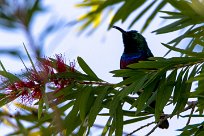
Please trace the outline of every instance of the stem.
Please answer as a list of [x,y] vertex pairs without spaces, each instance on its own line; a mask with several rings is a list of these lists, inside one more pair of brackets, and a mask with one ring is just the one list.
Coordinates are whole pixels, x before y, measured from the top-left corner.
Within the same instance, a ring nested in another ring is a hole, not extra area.
[[[175,115],[171,114],[167,115],[167,113],[164,118],[160,119],[160,120],[154,128],[146,135],[144,136],[148,136],[155,131],[157,127],[161,124],[162,124],[163,121],[166,120],[171,117],[171,118]],[[194,109],[198,102],[196,101],[190,101],[189,103],[188,101],[188,106],[185,108],[184,108],[182,112],[179,113],[181,113],[186,111],[190,109],[193,109],[191,111],[191,115],[192,113],[194,110]],[[190,121],[190,116],[189,118],[187,123],[191,122]]]
[[186,124],[186,126],[189,125],[192,115],[195,109],[195,105],[194,105],[191,110],[191,111],[190,115]]
[[39,52],[36,44],[30,31],[28,28],[29,27],[24,26],[24,32],[29,43],[30,44],[28,44],[33,52],[34,52],[35,56],[35,57],[39,58],[40,57],[40,53]]
[[128,134],[127,136],[130,136],[136,132],[146,127],[155,123],[155,121],[150,123],[149,123],[143,126],[142,126],[139,128]]
[[97,82],[93,81],[95,82],[88,81],[90,82],[83,81],[85,82],[77,82],[80,84],[89,84],[93,85],[91,84],[100,85],[114,85],[116,84],[112,84],[105,82]]
[[155,131],[158,126],[163,123],[163,121],[167,120],[170,116],[171,115],[166,115],[164,118],[160,119],[160,120],[154,128],[147,134],[144,136],[148,136]]

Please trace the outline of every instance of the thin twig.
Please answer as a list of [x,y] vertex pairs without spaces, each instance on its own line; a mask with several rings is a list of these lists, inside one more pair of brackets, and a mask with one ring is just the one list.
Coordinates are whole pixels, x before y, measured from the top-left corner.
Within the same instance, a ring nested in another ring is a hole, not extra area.
[[186,124],[186,126],[189,125],[192,115],[195,109],[195,105],[196,104],[192,103],[192,109],[190,115]]
[[[144,136],[148,136],[155,131],[158,126],[163,123],[163,121],[167,120],[169,118],[174,116],[174,114],[168,114],[170,115],[165,114],[165,117],[160,119],[160,120],[154,128],[146,135]],[[188,102],[188,106],[185,108],[184,109],[182,112],[186,111],[192,108],[192,111],[191,112],[195,111],[193,109],[195,108],[195,104],[196,106],[198,102],[196,101],[190,101],[192,102]],[[190,123],[190,118],[189,121]]]
[[147,134],[144,136],[148,136],[155,131],[158,126],[160,125],[171,116],[166,114],[165,113],[165,117],[160,119],[160,120],[154,128]]
[[155,121],[152,122],[147,124],[143,126],[142,126],[139,128],[128,134],[127,136],[130,136],[136,132],[146,127],[155,123]]
[[102,85],[114,85],[116,84],[112,84],[105,82],[90,82],[92,81],[88,82],[84,81],[85,82],[77,82],[80,84],[89,84]]
[[190,101],[189,103],[188,101],[188,106],[185,108],[183,112],[188,110],[192,108],[193,107],[195,107],[198,103],[198,101]]

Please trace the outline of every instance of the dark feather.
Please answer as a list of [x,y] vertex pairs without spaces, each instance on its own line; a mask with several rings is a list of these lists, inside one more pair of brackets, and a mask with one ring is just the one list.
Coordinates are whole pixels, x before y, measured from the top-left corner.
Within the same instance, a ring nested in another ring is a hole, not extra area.
[[[148,59],[149,57],[153,57],[153,55],[150,50],[145,39],[141,34],[134,30],[129,31],[125,31],[119,27],[115,26],[112,27],[118,30],[122,33],[122,35],[124,46],[124,51],[121,57],[120,62],[120,67],[121,69],[125,69],[128,68],[127,66],[133,63],[137,63],[139,61],[144,61]],[[159,125],[159,128],[166,129],[170,126],[169,125],[168,120],[164,120],[162,124]],[[155,101],[153,101],[150,105],[150,107],[155,108]],[[125,77],[124,79],[126,79]],[[155,91],[154,89],[153,91]]]

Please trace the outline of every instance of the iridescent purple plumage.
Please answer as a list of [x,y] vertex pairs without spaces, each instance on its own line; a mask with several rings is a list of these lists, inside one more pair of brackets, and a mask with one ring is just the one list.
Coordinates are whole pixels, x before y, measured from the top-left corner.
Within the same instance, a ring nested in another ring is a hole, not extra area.
[[150,53],[149,55],[144,52],[145,51],[139,51],[136,53],[132,53],[126,54],[128,53],[123,53],[120,60],[120,68],[123,69],[127,68],[127,66],[131,64],[136,63],[139,61],[143,61],[148,59],[146,58],[153,57],[152,53],[151,55]]

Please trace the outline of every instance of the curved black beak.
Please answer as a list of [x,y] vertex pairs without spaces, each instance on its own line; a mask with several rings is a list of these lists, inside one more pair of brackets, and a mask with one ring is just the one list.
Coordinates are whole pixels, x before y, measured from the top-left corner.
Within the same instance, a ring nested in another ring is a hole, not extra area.
[[126,35],[128,33],[121,28],[117,26],[113,26],[112,28],[114,28],[120,31],[121,33]]

